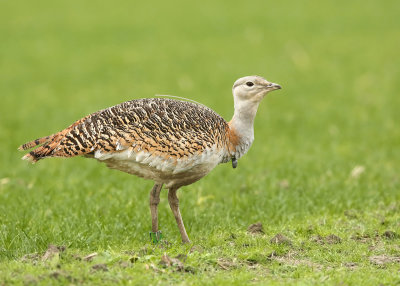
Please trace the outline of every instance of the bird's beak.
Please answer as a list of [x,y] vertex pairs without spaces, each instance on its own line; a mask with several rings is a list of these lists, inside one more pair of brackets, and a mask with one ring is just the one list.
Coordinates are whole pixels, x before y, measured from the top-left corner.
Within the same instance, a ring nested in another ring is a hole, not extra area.
[[281,89],[282,88],[279,84],[275,83],[269,83],[267,86],[268,89],[273,90]]

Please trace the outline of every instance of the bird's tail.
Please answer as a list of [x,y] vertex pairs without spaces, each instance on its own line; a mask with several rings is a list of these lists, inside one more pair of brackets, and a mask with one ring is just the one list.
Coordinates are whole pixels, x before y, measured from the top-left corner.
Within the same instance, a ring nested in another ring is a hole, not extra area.
[[22,145],[17,149],[21,150],[25,150],[37,147],[33,150],[21,158],[24,160],[28,160],[34,163],[41,159],[48,157],[70,157],[82,155],[85,155],[93,151],[96,143],[96,135],[94,135],[92,130],[87,131],[87,127],[85,126],[85,122],[92,114],[77,121],[65,129],[57,133],[28,142]]
[[50,141],[54,135],[49,135],[51,136],[48,136],[36,139],[26,143],[20,146],[19,146],[18,150],[23,151],[23,150],[27,150],[39,145],[46,143]]
[[[53,140],[56,134],[54,134],[48,136],[36,139],[32,141],[26,143],[20,146],[19,146],[18,150],[23,151],[23,150],[27,150],[35,147],[39,145],[46,144]],[[36,162],[40,159],[45,156],[44,151],[48,151],[48,148],[44,148],[44,146],[40,146],[40,147],[22,157],[23,160],[27,160],[32,162],[32,163]]]

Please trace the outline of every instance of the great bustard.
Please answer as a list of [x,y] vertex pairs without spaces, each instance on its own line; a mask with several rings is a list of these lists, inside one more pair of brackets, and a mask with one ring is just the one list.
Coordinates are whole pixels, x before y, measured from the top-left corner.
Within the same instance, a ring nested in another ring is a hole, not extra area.
[[156,183],[150,193],[150,204],[153,238],[159,239],[158,218],[157,209],[160,199],[160,194],[163,184],[169,190],[168,195],[169,204],[174,215],[184,243],[190,242],[181,217],[176,192],[180,187],[191,184],[202,178],[219,164],[231,161],[235,169],[237,160],[249,150],[254,138],[253,122],[260,102],[269,91],[280,89],[280,85],[270,82],[259,76],[249,76],[238,79],[233,85],[234,113],[232,120],[228,123],[214,111],[202,105],[189,102],[163,98],[152,98],[133,100],[96,112],[77,121],[65,129],[52,135],[34,140],[19,147],[21,151],[43,144],[22,158],[34,162],[47,157],[66,157],[83,156],[96,159],[105,163],[108,167],[152,180]]

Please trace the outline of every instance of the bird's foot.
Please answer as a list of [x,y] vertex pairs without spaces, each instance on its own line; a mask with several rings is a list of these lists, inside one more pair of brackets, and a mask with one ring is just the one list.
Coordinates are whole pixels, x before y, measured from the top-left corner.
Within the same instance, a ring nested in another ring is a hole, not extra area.
[[157,244],[162,240],[163,236],[161,231],[160,230],[156,232],[149,232],[150,238],[152,242],[152,243]]

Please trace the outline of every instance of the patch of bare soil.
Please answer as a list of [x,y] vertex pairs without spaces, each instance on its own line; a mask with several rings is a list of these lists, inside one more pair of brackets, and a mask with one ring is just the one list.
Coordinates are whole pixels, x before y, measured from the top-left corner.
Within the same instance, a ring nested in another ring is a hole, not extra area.
[[248,227],[247,232],[251,234],[264,234],[263,226],[261,222],[257,222],[257,223],[252,224]]
[[42,257],[41,255],[40,261],[49,265],[54,266],[59,266],[60,258],[61,258],[60,254],[65,251],[66,247],[64,246],[49,245],[48,249],[47,249],[43,255]]
[[70,274],[65,271],[59,270],[57,270],[49,274],[49,277],[56,280],[65,279],[69,281],[70,282],[74,283],[78,282],[76,278],[72,277]]
[[191,266],[185,266],[184,264],[187,258],[187,255],[183,254],[179,254],[174,258],[170,257],[166,254],[164,254],[158,264],[158,266],[152,263],[144,265],[147,270],[152,270],[157,273],[164,273],[169,270],[171,270],[174,272],[178,272],[195,273],[196,269]]
[[30,253],[32,254],[28,254],[24,255],[21,259],[21,262],[28,263],[38,264],[36,263],[40,260],[41,256],[39,253]]
[[100,271],[107,272],[108,270],[108,268],[106,264],[96,264],[91,267],[92,269],[92,270],[96,271]]
[[58,246],[50,244],[48,248],[44,254],[41,258],[42,261],[47,261],[51,260],[56,256],[60,254],[60,253],[65,251],[66,247],[64,246]]
[[373,264],[377,265],[382,266],[389,263],[400,263],[400,257],[384,255],[376,255],[378,256],[373,256],[369,257],[369,261]]
[[292,242],[287,237],[280,233],[279,233],[274,236],[274,237],[270,239],[270,243],[274,244],[283,245],[292,245]]
[[324,240],[324,238],[322,236],[318,235],[312,237],[311,236],[310,241],[318,244],[322,244],[321,245],[325,243]]
[[[71,274],[66,271],[58,269],[48,274],[48,277],[55,280],[66,280],[73,284],[70,285],[73,285],[78,282],[78,279],[74,278]],[[45,279],[45,275],[41,275],[40,274],[39,279]],[[41,283],[40,283],[36,285],[41,285]]]
[[239,263],[238,263],[236,259],[231,260],[231,259],[224,258],[220,258],[217,260],[217,264],[221,269],[226,270],[230,270],[236,268],[241,264]]
[[55,271],[49,274],[49,277],[54,279],[58,279],[63,276],[65,276],[65,272],[58,270],[56,271]]
[[291,259],[283,257],[279,257],[275,258],[275,260],[281,263],[293,266],[299,266],[304,265],[315,269],[320,270],[324,267],[321,264],[315,263],[309,260],[303,259],[295,259],[293,258]]
[[323,237],[319,235],[318,235],[311,237],[310,241],[316,243],[320,244],[322,245],[326,243],[327,244],[337,244],[341,243],[342,239],[334,234],[330,234],[330,235]]
[[358,266],[357,263],[352,262],[349,262],[342,264],[347,268],[351,270],[353,270],[357,269]]
[[314,269],[320,270],[323,269],[323,265],[313,262],[307,259],[299,258],[296,252],[291,252],[291,251],[286,254],[287,255],[282,256],[270,255],[270,259],[279,262],[279,263],[294,266],[302,266],[302,265],[310,267]]
[[353,235],[351,238],[351,239],[361,243],[368,243],[369,240],[371,240],[371,236],[367,234],[362,234],[364,235],[356,234],[358,235]]
[[386,230],[382,235],[382,237],[386,239],[391,239],[389,240],[399,238],[399,236],[396,232],[388,230]]
[[341,238],[333,234],[331,234],[325,237],[325,239],[326,243],[329,244],[337,244],[341,243]]
[[186,259],[186,255],[178,255],[177,257],[173,258],[169,257],[168,255],[164,254],[161,258],[159,265],[160,265],[165,268],[173,268],[174,271],[183,271],[184,269],[184,265],[182,261],[181,260],[185,261]]
[[379,252],[384,252],[386,248],[385,245],[385,243],[379,240],[378,241],[374,241],[371,245],[370,244],[368,248],[370,251]]

